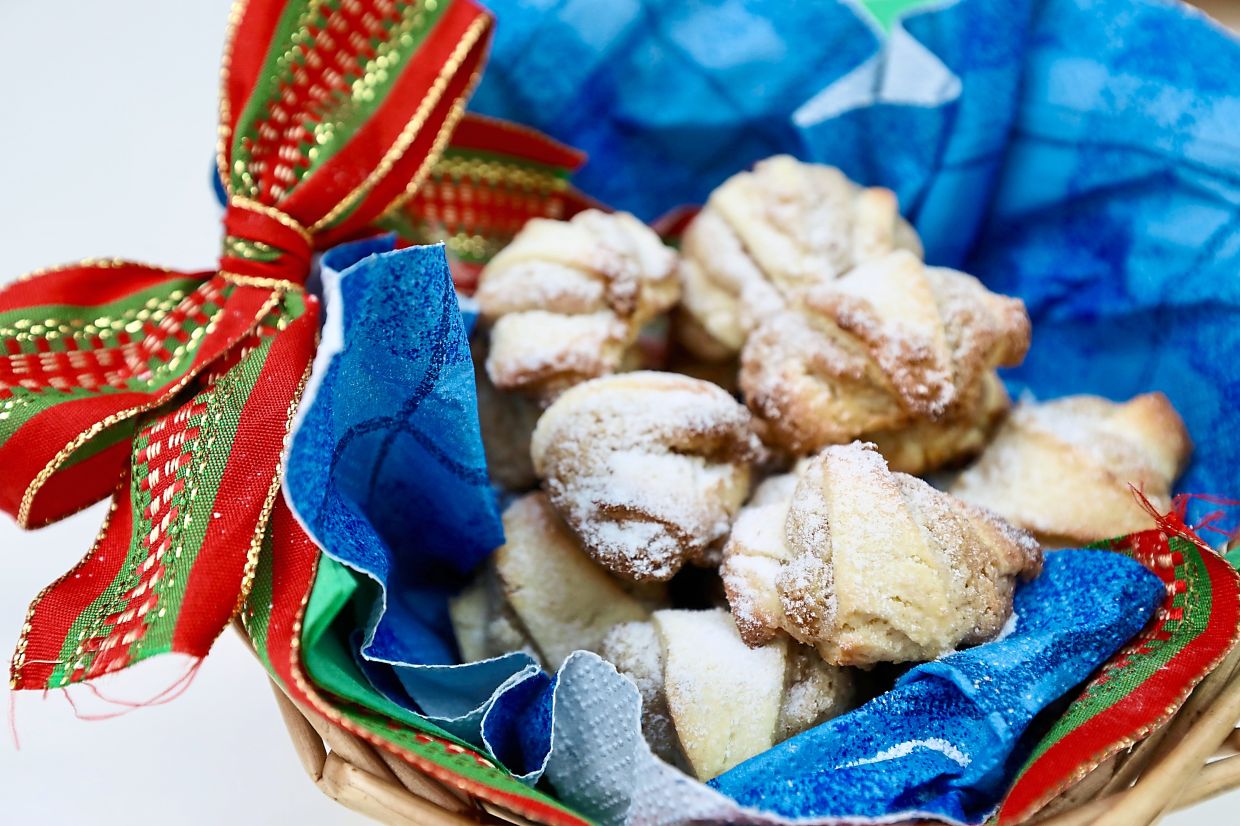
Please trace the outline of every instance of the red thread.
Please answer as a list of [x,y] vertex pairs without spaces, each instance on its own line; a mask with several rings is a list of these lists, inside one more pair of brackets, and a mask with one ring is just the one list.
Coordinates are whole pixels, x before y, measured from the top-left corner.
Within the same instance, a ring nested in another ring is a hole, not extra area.
[[10,689],[9,694],[9,719],[10,733],[13,740],[15,750],[20,751],[21,747],[20,739],[16,723],[16,691]]
[[91,680],[81,684],[97,698],[105,703],[122,707],[119,711],[95,714],[82,712],[67,689],[62,689],[62,693],[78,719],[91,722],[109,720],[124,716],[137,709],[153,707],[173,702],[185,693],[192,683],[202,663],[202,658],[195,658],[186,673],[160,692],[147,700],[135,701],[116,698],[104,695]]
[[1229,499],[1213,495],[1192,493],[1177,495],[1173,501],[1173,507],[1182,519],[1186,519],[1189,503],[1194,500],[1220,506],[1219,510],[1212,511],[1201,518],[1197,524],[1192,526],[1193,530],[1208,530],[1216,534],[1229,538],[1236,534],[1236,528],[1228,529],[1215,527],[1215,523],[1226,516],[1226,509],[1240,507],[1240,500]]
[[104,702],[130,709],[146,708],[165,704],[182,696],[189,687],[195,677],[202,662],[202,658],[195,658],[193,662],[185,674],[157,695],[145,701],[133,701],[109,697],[103,694],[93,682],[88,682],[84,684],[91,693]]

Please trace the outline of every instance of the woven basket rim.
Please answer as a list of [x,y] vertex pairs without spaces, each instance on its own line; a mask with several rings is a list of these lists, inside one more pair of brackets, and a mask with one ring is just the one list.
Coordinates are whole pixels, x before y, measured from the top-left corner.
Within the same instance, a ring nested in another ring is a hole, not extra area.
[[[1039,826],[1148,826],[1168,814],[1240,788],[1240,646],[1239,642],[1193,690],[1172,717],[1138,743],[1098,765],[1026,821]],[[535,822],[426,774],[393,753],[380,749],[293,701],[276,681],[270,681],[278,710],[300,762],[315,786],[332,800],[371,819],[394,826],[460,826],[479,823],[535,826]],[[1239,529],[1219,549],[1220,554],[1240,547]],[[243,627],[234,625],[248,647],[251,643]]]
[[[1240,787],[1240,649],[1238,645],[1194,690],[1185,703],[1165,725],[1137,745],[1101,764],[1029,821],[1049,826],[1141,826],[1156,822],[1165,815]],[[377,748],[318,715],[299,706],[275,683],[271,683],[276,703],[297,756],[312,782],[329,798],[376,821],[397,826],[457,826],[480,823],[529,825],[532,821],[426,775],[397,756]]]

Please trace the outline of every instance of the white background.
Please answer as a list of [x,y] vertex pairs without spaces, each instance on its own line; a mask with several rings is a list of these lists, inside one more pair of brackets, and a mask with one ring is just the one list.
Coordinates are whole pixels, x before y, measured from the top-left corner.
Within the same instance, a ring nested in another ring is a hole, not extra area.
[[[209,186],[215,138],[217,70],[228,7],[226,0],[38,3],[0,0],[0,169],[0,283],[44,265],[100,256],[115,256],[189,269],[209,269],[219,246],[219,213]],[[14,704],[20,751],[5,727],[0,728],[0,821],[119,824],[152,819],[176,824],[355,823],[360,820],[313,789],[288,743],[263,672],[230,631],[205,662],[188,691],[174,702],[106,721],[80,722],[60,695],[17,694]],[[7,517],[0,516],[0,658],[6,662],[31,597],[85,554],[103,515],[99,505],[66,521],[34,533],[21,533]],[[181,664],[156,662],[112,691],[135,699],[165,686]],[[1169,819],[1172,824],[1235,823],[1240,796],[1234,795]]]

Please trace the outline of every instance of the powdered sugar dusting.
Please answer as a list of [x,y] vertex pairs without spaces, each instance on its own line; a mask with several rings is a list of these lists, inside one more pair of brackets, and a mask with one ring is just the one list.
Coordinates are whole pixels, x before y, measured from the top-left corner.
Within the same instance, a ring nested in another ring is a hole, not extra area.
[[1029,320],[1020,301],[991,293],[969,275],[927,267],[908,251],[896,251],[863,264],[840,277],[807,287],[783,312],[765,319],[747,340],[741,353],[740,385],[753,412],[763,419],[772,440],[792,452],[802,454],[867,436],[895,449],[910,469],[922,471],[977,451],[1006,402],[992,375],[994,366],[1018,363],[1029,345]]
[[[1041,552],[1027,534],[906,474],[891,472],[872,444],[854,443],[828,448],[799,468],[799,480],[784,512],[779,504],[749,506],[742,514],[725,549],[724,582],[740,631],[749,644],[760,644],[780,630],[817,649],[828,662],[847,666],[930,659],[957,646],[992,639],[1008,619],[1016,577],[1037,575]],[[786,512],[781,535],[778,515]]]
[[776,156],[757,163],[752,171],[738,173],[718,188],[685,234],[682,251],[692,265],[682,269],[686,308],[727,352],[735,352],[758,324],[796,303],[802,290],[835,279],[858,264],[902,247],[921,255],[916,233],[899,217],[895,195],[884,189],[861,189],[833,167],[799,162],[788,156]]
[[933,417],[941,416],[954,399],[957,389],[953,382],[953,367],[944,326],[925,267],[911,252],[899,251],[876,259],[853,270],[841,278],[819,286],[807,296],[807,304],[815,311],[828,315],[844,330],[864,342],[878,365],[884,370],[904,405],[914,412]]
[[971,758],[950,742],[939,738],[927,738],[929,739],[907,741],[880,752],[872,757],[848,762],[836,768],[848,768],[885,762],[905,757],[919,749],[924,749],[940,753],[963,768],[971,764]]
[[676,303],[679,294],[675,253],[663,245],[656,234],[631,215],[588,210],[567,221],[534,219],[483,269],[476,297],[485,318],[494,324],[487,372],[498,387],[530,393],[549,400],[569,386],[592,377],[617,371],[644,324]]
[[750,649],[740,639],[730,616],[724,610],[706,611],[660,611],[653,614],[664,652],[664,686],[677,735],[695,774],[702,779],[713,777],[774,745],[785,683],[786,647],[783,643]]
[[1136,485],[1157,509],[1168,509],[1172,484],[1192,449],[1179,416],[1162,394],[1146,394],[1120,404],[1097,396],[1072,396],[1045,403],[1023,402],[1014,410],[977,462],[958,477],[951,492],[1034,532],[1045,544],[1073,546],[1153,527],[1153,520],[1132,495],[1128,485]]
[[610,569],[634,580],[667,579],[686,561],[700,559],[725,538],[749,486],[749,463],[757,458],[761,450],[750,429],[749,413],[723,390],[706,382],[672,374],[637,372],[592,381],[570,390],[546,411],[536,427],[531,448],[536,470],[543,479],[552,501],[592,555]]

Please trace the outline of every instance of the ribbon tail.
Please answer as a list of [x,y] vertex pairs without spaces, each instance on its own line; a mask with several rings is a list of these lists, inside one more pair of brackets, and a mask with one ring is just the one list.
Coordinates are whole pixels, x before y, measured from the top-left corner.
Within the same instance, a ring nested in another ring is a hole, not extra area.
[[49,586],[32,604],[12,666],[12,686],[17,689],[57,688],[99,677],[146,658],[172,652],[201,658],[240,608],[251,587],[263,535],[276,500],[282,445],[307,376],[317,330],[317,305],[296,290],[286,294],[247,338],[198,378],[193,395],[180,404],[138,417],[132,458],[113,499],[113,507],[92,551],[73,572]]
[[1199,539],[1175,512],[1158,516],[1162,527],[1098,543],[1093,546],[1129,556],[1145,565],[1163,581],[1167,593],[1154,620],[1101,668],[1044,734],[1014,780],[993,823],[1003,825],[1025,823],[1058,796],[1084,780],[1095,768],[1159,730],[1177,713],[1195,686],[1212,673],[1240,641],[1240,576],[1228,562]]

